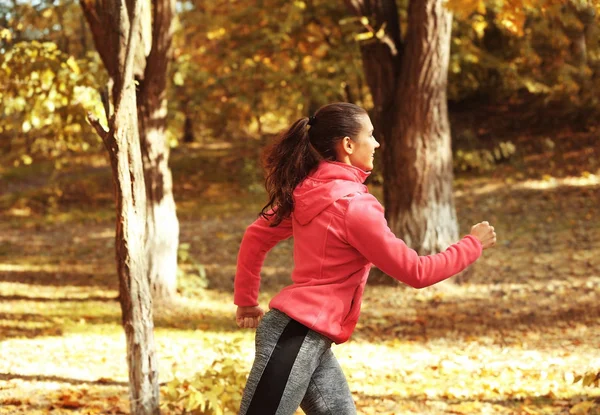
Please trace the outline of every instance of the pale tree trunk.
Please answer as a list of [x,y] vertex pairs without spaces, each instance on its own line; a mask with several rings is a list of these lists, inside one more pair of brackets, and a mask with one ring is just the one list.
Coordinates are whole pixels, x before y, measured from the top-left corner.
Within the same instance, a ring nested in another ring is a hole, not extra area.
[[385,213],[391,230],[411,247],[423,255],[442,251],[458,239],[458,228],[452,189],[452,157],[446,95],[452,16],[443,4],[443,0],[411,0],[408,12],[408,27],[405,39],[401,39],[398,14],[394,0],[346,0],[346,4],[355,15],[367,17],[374,32],[385,24],[387,33],[382,39],[363,45],[361,49],[365,73],[374,101],[374,123],[377,137],[382,143]]
[[[175,4],[174,0],[153,0],[143,0],[145,5],[139,28],[136,36],[141,45],[136,51],[135,57],[134,72],[138,85],[138,114],[141,150],[143,158],[147,195],[147,229],[145,246],[148,266],[147,272],[154,301],[171,301],[176,295],[177,254],[179,240],[179,226],[172,190],[172,177],[169,165],[169,149],[165,138],[167,108],[166,91],[168,65],[171,59],[171,45]],[[104,4],[105,0],[80,0],[83,10],[90,27],[96,47],[112,79],[116,76],[114,54],[109,46],[115,35],[107,30]]]
[[109,131],[105,131],[99,122],[92,114],[88,114],[91,123],[102,138],[109,155],[115,187],[116,207],[116,257],[119,280],[119,296],[122,313],[122,322],[126,335],[129,376],[131,413],[137,415],[160,414],[158,376],[153,333],[152,299],[147,276],[146,252],[144,247],[146,214],[146,195],[142,160],[139,143],[136,97],[133,70],[137,39],[135,35],[143,6],[142,0],[131,0],[128,7],[123,1],[115,0],[104,4],[104,13],[108,17],[106,30],[115,34],[113,47],[115,52],[116,71],[113,92],[114,113],[109,118]]
[[168,65],[171,59],[171,48],[175,7],[175,0],[154,0],[152,26],[152,46],[145,69],[143,82],[140,83],[138,114],[140,125],[140,134],[148,203],[147,232],[146,246],[148,263],[148,275],[154,300],[171,301],[176,296],[177,252],[179,241],[179,224],[172,189],[172,175],[168,164],[169,158],[169,147],[166,141],[166,123],[167,107],[166,92]]

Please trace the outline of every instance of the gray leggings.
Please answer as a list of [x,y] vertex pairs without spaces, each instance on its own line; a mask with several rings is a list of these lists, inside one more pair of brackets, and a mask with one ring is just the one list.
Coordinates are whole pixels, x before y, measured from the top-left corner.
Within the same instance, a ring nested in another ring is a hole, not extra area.
[[275,308],[266,313],[256,331],[256,349],[254,362],[244,391],[239,415],[293,415],[299,406],[308,415],[356,415],[356,409],[345,377],[331,349],[332,341],[302,325]]

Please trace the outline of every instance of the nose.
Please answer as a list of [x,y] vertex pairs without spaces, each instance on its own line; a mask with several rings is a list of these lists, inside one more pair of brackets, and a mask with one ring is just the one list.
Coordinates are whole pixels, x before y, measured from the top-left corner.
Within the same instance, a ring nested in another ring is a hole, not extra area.
[[380,143],[376,140],[375,141],[375,148],[379,148],[380,147]]

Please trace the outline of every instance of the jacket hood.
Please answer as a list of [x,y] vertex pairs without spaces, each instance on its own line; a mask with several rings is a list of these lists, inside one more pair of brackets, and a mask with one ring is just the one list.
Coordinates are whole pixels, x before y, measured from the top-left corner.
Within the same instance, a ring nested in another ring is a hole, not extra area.
[[350,194],[358,192],[368,193],[368,189],[363,183],[370,174],[357,167],[338,162],[322,161],[316,169],[304,180],[297,186],[293,193],[294,201],[294,218],[302,225],[308,224],[311,220],[336,201],[341,198]]

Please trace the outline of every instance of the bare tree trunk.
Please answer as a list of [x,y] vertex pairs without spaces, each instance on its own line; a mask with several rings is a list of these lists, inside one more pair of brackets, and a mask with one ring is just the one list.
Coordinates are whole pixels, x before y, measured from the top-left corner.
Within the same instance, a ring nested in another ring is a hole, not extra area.
[[356,103],[356,99],[353,94],[349,84],[345,83],[344,87],[343,88],[343,93],[345,101],[351,103]]
[[[373,111],[373,123],[376,136],[382,147],[382,152],[386,151],[387,142],[391,139],[391,131],[395,121],[392,117],[395,113],[397,84],[400,72],[403,45],[401,41],[398,11],[395,0],[344,0],[353,14],[368,18],[371,29],[376,31],[385,25],[386,36],[382,41],[365,44],[361,48],[361,52],[364,72],[367,83],[371,92],[374,106]],[[384,181],[387,176],[384,170]]]
[[377,32],[384,24],[386,35],[378,41],[361,46],[365,75],[373,97],[375,134],[382,142],[384,189],[384,202],[388,223],[393,232],[422,255],[441,251],[458,239],[458,228],[452,190],[453,175],[446,93],[452,17],[441,0],[411,0],[408,12],[409,22],[405,40],[401,39],[398,14],[394,0],[346,0],[346,4],[355,15],[367,17],[373,30]]
[[[149,0],[143,0],[146,5],[137,37],[143,46],[136,49],[134,73],[138,83],[138,115],[140,144],[142,153],[147,194],[146,248],[148,277],[154,301],[171,301],[176,294],[177,254],[179,239],[179,226],[172,190],[172,175],[168,165],[169,151],[165,136],[167,107],[166,94],[167,71],[171,55],[172,24],[174,16],[174,0],[154,0],[151,8]],[[115,59],[109,46],[115,35],[107,30],[105,10],[101,0],[80,0],[85,15],[91,29],[96,47],[110,75],[114,78],[119,76],[115,69]]]
[[183,138],[183,142],[188,143],[193,143],[195,140],[194,132],[193,123],[192,117],[187,108],[188,104],[185,104],[184,112],[185,114],[184,129]]
[[177,252],[179,241],[179,224],[172,189],[172,175],[168,164],[170,151],[166,138],[166,125],[167,105],[166,92],[168,65],[171,59],[171,48],[173,29],[172,24],[175,12],[175,0],[155,0],[152,21],[152,46],[145,69],[144,78],[139,90],[139,109],[140,135],[148,202],[146,251],[148,260],[148,275],[154,300],[169,301],[176,296]]
[[70,53],[69,42],[69,38],[66,34],[66,31],[64,26],[65,22],[64,16],[65,10],[65,6],[60,4],[54,7],[58,22],[61,28],[61,31],[63,35],[59,40],[60,44],[59,45],[60,50],[69,55]]
[[86,26],[85,18],[83,14],[82,13],[80,21],[81,27],[80,37],[83,50],[83,54],[88,51],[88,43]]
[[567,3],[567,10],[575,15],[581,25],[579,26],[568,25],[565,27],[567,36],[571,42],[571,52],[576,64],[580,67],[588,64],[589,59],[588,54],[587,43],[591,33],[590,32],[593,28],[597,11],[592,4],[585,4],[576,5],[572,3]]
[[423,255],[444,250],[458,239],[458,228],[452,188],[453,174],[450,130],[447,106],[447,78],[450,50],[452,15],[443,4],[443,0],[411,1],[409,8],[409,24],[405,42],[406,46],[397,93],[397,110],[394,118],[398,120],[398,124],[394,127],[393,136],[384,156],[386,170],[390,172],[384,190],[384,197],[388,221],[392,230],[403,237],[406,243]]
[[131,413],[137,415],[160,414],[158,376],[153,333],[152,299],[147,277],[147,268],[145,248],[146,196],[143,167],[139,143],[136,95],[133,73],[134,55],[136,44],[136,31],[143,5],[142,0],[131,0],[129,12],[125,3],[117,0],[104,5],[109,25],[106,30],[115,32],[119,40],[115,45],[118,79],[114,84],[113,97],[115,112],[109,119],[109,131],[105,131],[96,118],[88,113],[89,120],[102,138],[109,154],[115,187],[116,205],[116,256],[122,314],[122,322],[126,336],[129,373]]

